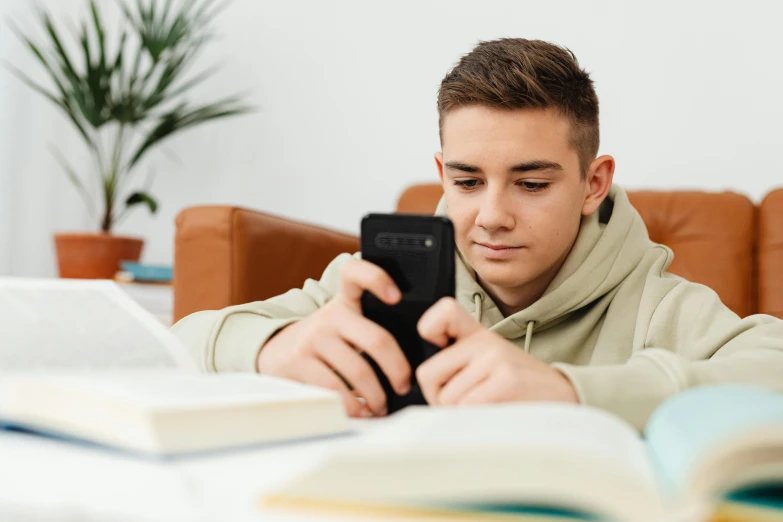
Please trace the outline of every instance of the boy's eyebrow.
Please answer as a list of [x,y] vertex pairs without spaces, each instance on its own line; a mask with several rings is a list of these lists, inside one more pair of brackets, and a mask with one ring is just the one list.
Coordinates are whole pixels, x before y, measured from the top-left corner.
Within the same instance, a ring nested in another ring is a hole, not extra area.
[[457,170],[469,173],[480,173],[482,172],[480,168],[462,162],[456,161],[450,161],[445,163],[445,166],[450,169]]
[[513,166],[510,169],[511,172],[522,172],[542,170],[563,170],[563,167],[558,163],[547,160],[533,160],[533,161],[521,163]]
[[[543,170],[563,170],[563,167],[558,163],[547,160],[531,160],[533,161],[524,162],[513,166],[508,170],[511,172],[523,172]],[[468,173],[481,173],[482,171],[479,167],[458,161],[450,161],[445,163],[445,166],[450,169],[462,171]]]

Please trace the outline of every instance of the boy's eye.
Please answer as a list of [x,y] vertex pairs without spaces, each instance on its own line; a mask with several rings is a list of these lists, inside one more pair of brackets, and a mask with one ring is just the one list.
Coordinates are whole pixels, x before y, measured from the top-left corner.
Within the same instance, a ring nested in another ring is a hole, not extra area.
[[526,190],[530,192],[535,192],[547,189],[550,183],[546,182],[541,182],[523,181],[518,183]]
[[454,185],[464,189],[470,189],[475,188],[478,184],[480,180],[472,179],[467,179],[465,180],[455,180]]

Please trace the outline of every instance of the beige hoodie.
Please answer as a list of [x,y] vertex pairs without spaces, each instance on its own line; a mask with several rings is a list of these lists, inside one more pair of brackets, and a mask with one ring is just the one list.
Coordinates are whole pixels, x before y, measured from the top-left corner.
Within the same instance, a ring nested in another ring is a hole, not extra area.
[[[614,413],[641,429],[654,408],[673,393],[704,383],[741,382],[783,389],[783,321],[761,314],[741,319],[722,304],[716,293],[705,286],[686,281],[665,271],[674,257],[668,247],[651,242],[643,220],[629,202],[626,193],[615,185],[598,211],[584,218],[576,241],[563,266],[542,297],[527,308],[506,318],[476,280],[475,273],[458,251],[456,273],[456,299],[484,325],[538,359],[553,364],[571,380],[582,403],[598,406]],[[230,307],[219,311],[198,312],[178,322],[173,329],[207,371],[256,371],[256,357],[265,341],[282,327],[314,312],[337,292],[340,267],[350,256],[343,253],[327,267],[320,281],[308,280],[303,287],[265,301]],[[443,200],[435,213],[446,214]]]

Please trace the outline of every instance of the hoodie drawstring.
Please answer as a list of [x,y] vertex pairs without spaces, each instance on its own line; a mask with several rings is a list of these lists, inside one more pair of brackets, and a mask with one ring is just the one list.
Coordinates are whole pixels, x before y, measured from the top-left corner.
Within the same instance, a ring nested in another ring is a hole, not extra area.
[[[481,322],[482,312],[483,297],[480,292],[473,293],[474,305],[474,318],[479,322]],[[526,353],[529,353],[532,339],[533,328],[537,322],[532,320],[527,323],[524,348]]]
[[482,305],[483,299],[480,293],[476,292],[473,296],[474,300],[474,316],[479,323],[481,322],[482,314]]
[[524,349],[526,353],[530,353],[530,347],[532,339],[532,331],[534,326],[536,322],[531,320],[527,324],[525,339]]

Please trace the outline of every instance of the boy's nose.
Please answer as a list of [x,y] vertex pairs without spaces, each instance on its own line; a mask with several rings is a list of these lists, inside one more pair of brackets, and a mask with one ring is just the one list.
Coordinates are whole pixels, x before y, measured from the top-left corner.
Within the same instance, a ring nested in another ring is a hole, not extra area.
[[508,208],[508,204],[502,196],[495,195],[495,196],[488,195],[481,204],[476,220],[476,225],[491,231],[504,228],[509,229],[514,228],[514,219],[513,215]]

